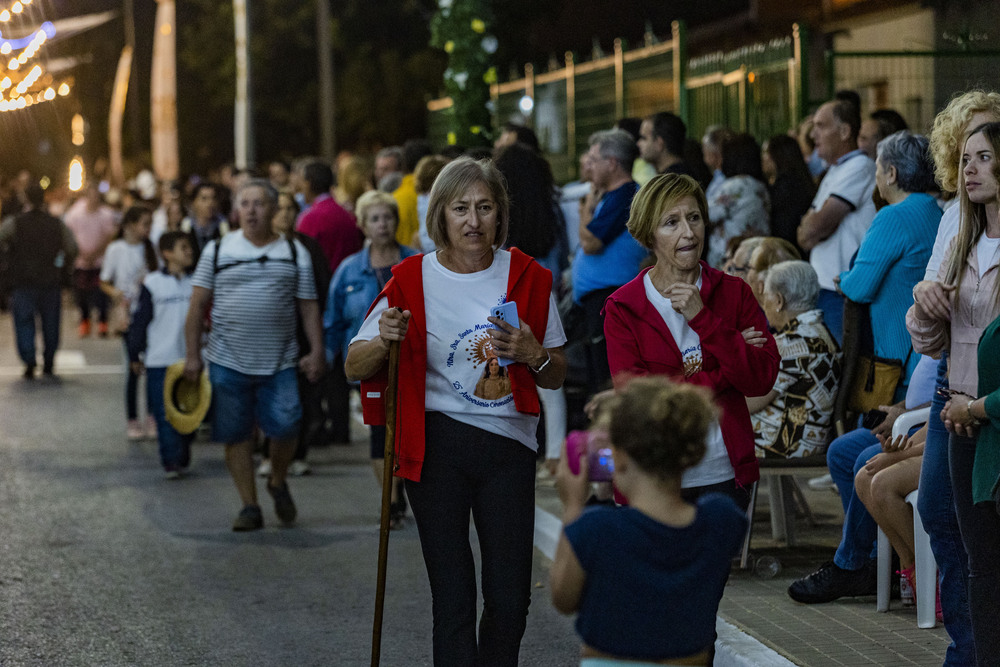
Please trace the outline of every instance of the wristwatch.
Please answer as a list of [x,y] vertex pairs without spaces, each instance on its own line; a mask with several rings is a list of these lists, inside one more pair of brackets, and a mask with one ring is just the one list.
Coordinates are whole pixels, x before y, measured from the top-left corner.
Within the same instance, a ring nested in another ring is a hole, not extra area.
[[533,372],[537,374],[541,372],[550,364],[551,360],[551,356],[547,349],[545,350],[546,354],[546,359],[537,369],[530,366],[529,367]]

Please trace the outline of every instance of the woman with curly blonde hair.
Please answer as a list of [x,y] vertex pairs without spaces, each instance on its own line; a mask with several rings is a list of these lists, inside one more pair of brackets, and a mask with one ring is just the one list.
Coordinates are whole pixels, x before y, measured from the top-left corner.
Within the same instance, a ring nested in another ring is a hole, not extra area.
[[[968,558],[955,509],[956,498],[951,480],[949,458],[949,435],[939,417],[949,386],[949,374],[953,382],[962,369],[956,367],[956,359],[949,363],[947,345],[941,342],[942,357],[938,370],[938,388],[932,401],[919,485],[920,493],[917,508],[930,539],[940,573],[940,601],[944,624],[953,641],[948,649],[946,665],[975,664],[976,650],[973,638],[967,586],[968,574]],[[960,162],[969,132],[987,122],[1000,121],[1000,93],[973,89],[955,97],[935,119],[930,139],[930,151],[935,163],[935,175],[943,192],[953,194],[960,190]],[[910,312],[915,315],[918,308],[927,320],[947,324],[952,323],[953,298],[960,296],[946,270],[939,283],[939,269],[959,230],[962,214],[956,198],[941,219],[931,258],[922,281],[913,290],[914,306]],[[907,325],[913,335],[915,326],[908,314]],[[915,349],[920,336],[914,335]]]

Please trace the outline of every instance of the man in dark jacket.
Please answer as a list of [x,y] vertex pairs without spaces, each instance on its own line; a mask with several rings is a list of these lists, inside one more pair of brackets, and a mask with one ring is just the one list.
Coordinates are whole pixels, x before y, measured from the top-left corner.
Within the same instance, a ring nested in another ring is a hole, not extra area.
[[53,362],[59,342],[61,305],[60,281],[65,267],[71,267],[77,253],[77,246],[72,233],[63,222],[47,213],[44,204],[44,192],[40,186],[33,184],[26,189],[27,209],[0,227],[0,247],[6,247],[8,255],[8,279],[12,288],[11,303],[18,353],[25,365],[24,379],[33,379],[36,366],[35,319],[37,313],[41,319],[44,345],[43,360],[43,373],[50,378],[53,374]]

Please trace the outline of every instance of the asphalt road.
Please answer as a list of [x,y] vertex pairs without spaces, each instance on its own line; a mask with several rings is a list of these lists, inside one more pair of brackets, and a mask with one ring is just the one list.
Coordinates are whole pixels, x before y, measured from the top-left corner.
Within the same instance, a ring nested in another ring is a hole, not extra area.
[[[280,528],[260,482],[265,530],[239,534],[229,529],[240,504],[222,460],[222,446],[200,441],[195,444],[191,476],[175,483],[164,480],[153,440],[130,444],[125,437],[121,346],[115,340],[77,339],[67,310],[62,354],[57,360],[58,383],[22,380],[14,349],[9,314],[0,314],[0,665],[369,665],[378,541],[378,495],[369,466],[364,433],[357,429],[353,446],[322,448],[311,455],[313,474],[291,480],[290,487],[300,510],[296,527]],[[413,521],[391,536],[381,664],[389,666],[431,665],[430,595]],[[548,561],[536,551],[535,588],[520,664],[553,666],[577,664],[578,644],[570,620],[552,610],[547,591]]]

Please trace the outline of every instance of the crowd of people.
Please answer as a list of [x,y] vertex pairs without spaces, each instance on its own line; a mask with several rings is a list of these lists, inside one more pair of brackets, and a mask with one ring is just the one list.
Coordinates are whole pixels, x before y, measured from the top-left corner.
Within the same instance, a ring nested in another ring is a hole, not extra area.
[[[842,538],[833,560],[788,587],[790,598],[806,605],[875,592],[875,528],[881,525],[896,551],[904,601],[915,596],[912,514],[904,499],[914,489],[940,572],[938,612],[951,638],[946,665],[998,664],[1000,607],[999,431],[1000,197],[996,152],[1000,144],[1000,94],[975,90],[957,95],[937,117],[928,138],[910,131],[899,112],[882,108],[863,115],[859,95],[843,90],[789,132],[764,141],[714,125],[693,146],[683,120],[668,111],[620,122],[591,136],[576,181],[558,188],[534,132],[515,123],[502,127],[493,150],[433,149],[423,139],[330,163],[314,158],[269,163],[265,176],[233,170],[129,193],[110,207],[97,179],[62,212],[28,176],[4,198],[0,241],[24,379],[36,377],[35,317],[42,319],[42,376],[54,376],[61,286],[71,287],[80,312],[78,334],[106,336],[121,334],[127,351],[125,429],[129,438],[157,437],[166,478],[181,479],[190,467],[192,433],[180,433],[166,417],[163,390],[168,368],[180,360],[185,378],[212,385],[211,439],[220,442],[241,503],[232,530],[258,530],[265,524],[254,477],[261,475],[282,524],[297,519],[287,477],[306,472],[309,446],[350,439],[350,392],[359,388],[377,484],[391,484],[391,527],[400,529],[413,512],[433,595],[435,664],[515,665],[530,603],[535,475],[556,474],[566,523],[552,572],[552,600],[561,611],[577,613],[585,664],[596,667],[622,660],[710,665],[717,609],[732,558],[742,542],[761,459],[825,456],[845,513]],[[590,484],[591,451],[567,461],[567,424],[585,418],[568,408],[565,381],[586,397],[587,443],[609,442],[615,483]],[[394,480],[383,480],[388,357],[392,345],[400,348]],[[905,437],[891,438],[893,422],[905,411],[928,406],[929,423]],[[469,541],[471,516],[480,544],[483,610],[477,626],[476,568]],[[838,435],[833,420],[843,395],[858,426]],[[138,384],[145,375],[147,420],[140,420]],[[609,625],[608,604],[624,610]]]

